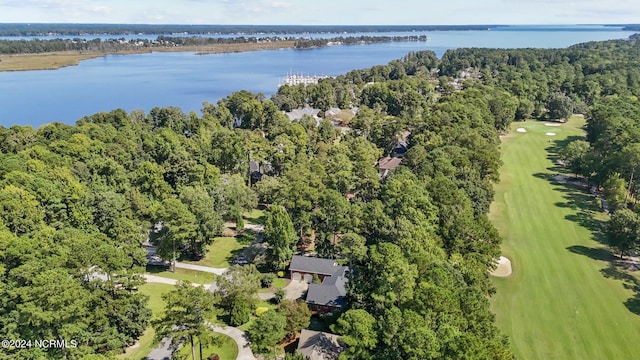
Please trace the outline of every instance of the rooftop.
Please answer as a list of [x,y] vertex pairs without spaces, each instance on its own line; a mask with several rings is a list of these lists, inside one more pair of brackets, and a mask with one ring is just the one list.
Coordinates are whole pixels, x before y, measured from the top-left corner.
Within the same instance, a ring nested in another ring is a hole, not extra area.
[[313,304],[333,307],[338,308],[343,307],[345,304],[344,298],[346,295],[346,289],[345,287],[348,280],[347,277],[348,268],[345,266],[341,266],[339,271],[333,275],[325,278],[322,284],[310,284],[307,292],[306,301]]
[[299,340],[298,347],[296,351],[311,360],[337,360],[344,347],[338,342],[339,336],[334,334],[329,333],[303,329]]
[[334,274],[340,270],[341,266],[338,265],[335,260],[304,256],[294,255],[291,260],[289,271],[299,271],[307,273],[316,273],[321,275],[330,276]]
[[378,165],[381,170],[392,170],[396,168],[401,164],[402,158],[392,157],[386,157],[379,160]]

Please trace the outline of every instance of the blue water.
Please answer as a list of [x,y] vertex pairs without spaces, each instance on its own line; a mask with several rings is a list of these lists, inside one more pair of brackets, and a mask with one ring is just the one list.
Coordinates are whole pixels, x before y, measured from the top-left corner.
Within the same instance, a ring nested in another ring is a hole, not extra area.
[[337,46],[308,50],[283,50],[207,55],[201,56],[190,52],[129,55],[115,55],[84,61],[78,66],[46,71],[0,72],[0,125],[8,127],[15,124],[36,126],[55,121],[73,124],[84,115],[120,108],[127,110],[141,109],[147,111],[156,106],[180,106],[185,112],[201,110],[203,101],[215,102],[235,91],[244,89],[264,93],[267,97],[276,91],[284,76],[290,72],[312,75],[340,75],[352,70],[382,64],[401,57],[410,51],[433,50],[439,57],[448,49],[464,47],[519,48],[527,47],[544,48],[560,48],[583,42],[625,38],[633,33],[616,28],[597,26],[561,27],[500,27],[489,31],[446,31],[425,33],[432,39],[426,42],[389,43],[366,45]]

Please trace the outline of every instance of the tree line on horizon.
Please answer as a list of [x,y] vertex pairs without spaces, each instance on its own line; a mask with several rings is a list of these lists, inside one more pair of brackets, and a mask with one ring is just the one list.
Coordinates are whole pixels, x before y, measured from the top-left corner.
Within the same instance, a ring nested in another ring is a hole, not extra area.
[[304,49],[328,46],[332,43],[338,43],[346,45],[364,43],[368,44],[375,43],[407,41],[427,41],[426,35],[418,36],[342,36],[325,39],[316,39],[281,36],[242,36],[232,37],[174,36],[160,35],[154,40],[140,38],[127,40],[123,38],[117,39],[103,39],[97,38],[90,40],[77,38],[69,39],[40,39],[0,40],[0,54],[12,55],[25,54],[39,54],[64,51],[93,52],[99,52],[104,53],[168,47],[172,48],[179,47],[209,46],[218,45],[241,44],[273,43],[294,41],[294,49]]
[[271,35],[313,33],[335,33],[394,32],[435,31],[473,30],[486,30],[497,25],[207,25],[131,24],[64,24],[42,23],[0,23],[0,36],[71,36],[94,35],[134,35],[138,34],[155,35],[168,35],[179,34],[190,35],[221,34],[254,35],[267,34]]

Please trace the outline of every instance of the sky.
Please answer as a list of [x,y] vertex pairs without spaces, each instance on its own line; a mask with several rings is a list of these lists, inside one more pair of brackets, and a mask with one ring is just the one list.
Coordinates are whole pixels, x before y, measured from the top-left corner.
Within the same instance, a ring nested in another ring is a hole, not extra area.
[[640,0],[484,0],[273,0],[0,0],[0,22],[21,23],[131,23],[154,24],[232,24],[269,25],[273,24],[288,25],[298,24],[319,25],[399,25],[406,24],[429,25],[456,24],[589,24],[640,23]]

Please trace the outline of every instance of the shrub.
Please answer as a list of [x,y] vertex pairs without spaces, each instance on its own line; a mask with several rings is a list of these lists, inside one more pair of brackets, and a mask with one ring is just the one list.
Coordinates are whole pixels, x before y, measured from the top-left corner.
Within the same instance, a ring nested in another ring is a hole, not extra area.
[[271,286],[273,282],[276,277],[275,275],[271,273],[266,273],[268,274],[264,274],[261,279],[261,285],[263,288],[267,288]]
[[236,217],[236,232],[238,233],[242,233],[240,232],[244,231],[244,222],[242,217],[241,214],[237,214]]
[[277,274],[277,276],[281,278],[284,277],[284,272],[282,271],[278,271]]
[[230,315],[230,324],[233,326],[239,326],[246,323],[250,320],[251,313],[251,309],[243,303],[238,302],[231,308]]
[[283,289],[278,289],[274,294],[274,298],[273,296],[272,301],[274,304],[278,304],[285,298],[286,294],[286,291]]
[[269,310],[269,308],[267,307],[257,307],[255,311],[256,316],[260,317],[263,314]]

